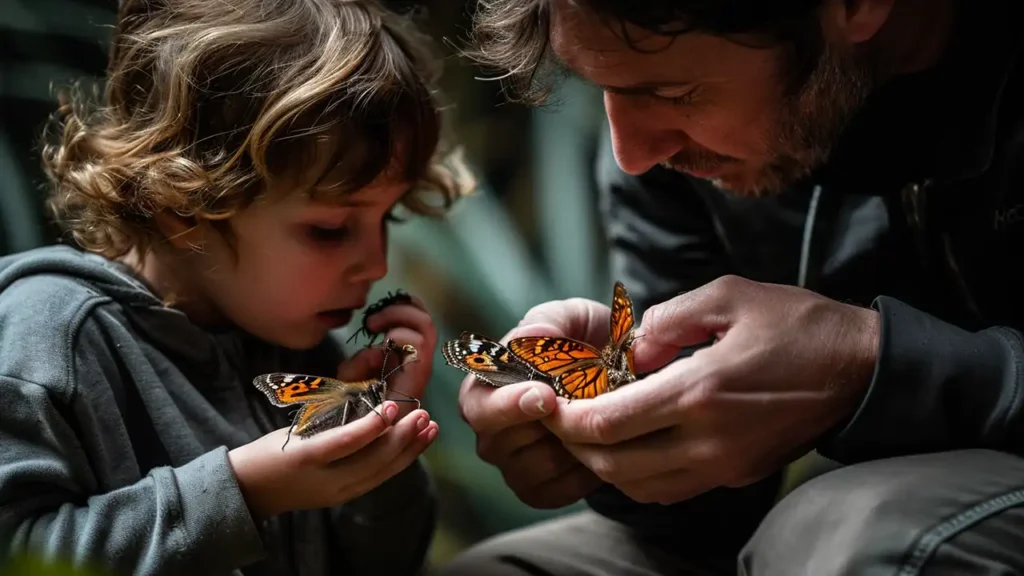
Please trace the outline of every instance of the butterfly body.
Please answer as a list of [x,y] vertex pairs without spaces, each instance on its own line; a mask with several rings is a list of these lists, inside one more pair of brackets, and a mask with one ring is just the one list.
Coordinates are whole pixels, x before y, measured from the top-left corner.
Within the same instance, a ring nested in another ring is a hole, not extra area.
[[592,398],[636,380],[633,362],[634,317],[631,299],[621,283],[616,281],[610,320],[610,340],[603,348],[599,349],[587,343],[565,337],[523,337],[512,339],[507,347],[483,337],[464,333],[460,339],[447,342],[442,352],[447,362],[496,386],[529,380],[544,381],[552,385],[558,394],[569,399]]
[[[382,367],[381,378],[353,381],[347,381],[321,376],[282,372],[277,372],[260,375],[253,380],[254,386],[266,395],[272,404],[279,407],[299,406],[289,430],[289,438],[292,431],[304,439],[331,428],[344,425],[372,412],[388,398],[388,376]],[[387,362],[387,356],[395,347],[392,339],[385,342],[385,367]],[[415,348],[408,345],[402,347],[403,352],[413,355],[411,361],[415,361]]]

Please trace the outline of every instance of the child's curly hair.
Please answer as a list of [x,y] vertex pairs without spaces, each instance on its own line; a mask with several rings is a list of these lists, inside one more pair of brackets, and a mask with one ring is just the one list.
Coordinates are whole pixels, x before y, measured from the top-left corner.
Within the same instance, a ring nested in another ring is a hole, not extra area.
[[[49,205],[56,218],[82,248],[116,258],[135,248],[147,249],[158,237],[151,216],[165,210],[196,219],[223,220],[250,204],[261,193],[265,182],[308,167],[317,138],[331,138],[336,158],[321,177],[340,165],[346,177],[330,194],[344,194],[366,186],[394,164],[402,167],[408,180],[420,185],[403,199],[403,206],[416,213],[439,213],[474,185],[456,154],[441,162],[441,120],[434,90],[436,75],[428,43],[405,18],[370,0],[124,0],[111,49],[104,105],[89,107],[79,92],[63,107],[43,151],[43,164],[53,184]],[[430,192],[441,195],[442,203],[427,201]]]

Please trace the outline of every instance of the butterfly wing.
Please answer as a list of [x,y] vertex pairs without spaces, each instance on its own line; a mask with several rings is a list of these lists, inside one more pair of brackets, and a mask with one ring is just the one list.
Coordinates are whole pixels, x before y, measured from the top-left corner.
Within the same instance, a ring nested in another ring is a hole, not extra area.
[[473,375],[496,387],[527,381],[551,381],[529,364],[516,357],[508,348],[493,340],[472,333],[464,332],[460,338],[446,342],[442,349],[442,355],[448,364]]
[[517,356],[541,372],[556,378],[566,371],[583,368],[601,361],[600,351],[586,343],[567,338],[551,337],[523,337],[514,339],[509,342],[509,349]]
[[630,372],[635,374],[633,359],[632,343],[635,320],[633,307],[631,299],[623,284],[617,280],[614,287],[610,323],[610,343],[615,353],[624,355]]
[[631,299],[622,282],[616,282],[614,288],[614,292],[612,304],[610,329],[611,341],[612,345],[618,349],[625,341],[633,329],[635,321],[633,308]]
[[334,391],[344,386],[342,382],[324,377],[291,373],[277,372],[257,376],[253,381],[254,386],[266,395],[272,404],[279,407],[288,407],[296,404],[315,403],[324,400]]
[[268,397],[272,404],[279,407],[302,405],[293,422],[293,427],[300,436],[308,436],[354,419],[350,416],[346,418],[346,405],[364,404],[359,398],[367,392],[376,381],[370,380],[355,382],[346,382],[326,377],[280,372],[260,375],[254,379],[253,384]]
[[593,398],[610,390],[609,375],[607,368],[600,364],[593,364],[582,368],[570,370],[562,373],[557,380],[555,387],[559,394],[567,398],[576,399]]

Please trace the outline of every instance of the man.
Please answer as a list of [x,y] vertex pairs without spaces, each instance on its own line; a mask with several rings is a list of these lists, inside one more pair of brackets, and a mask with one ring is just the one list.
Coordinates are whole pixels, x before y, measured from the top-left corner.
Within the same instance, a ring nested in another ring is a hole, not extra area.
[[[478,449],[527,505],[558,508],[585,497],[593,510],[502,536],[474,548],[450,566],[447,574],[815,574],[1024,574],[1024,281],[1015,269],[1024,254],[1024,75],[1020,57],[1021,3],[992,0],[488,0],[476,15],[477,58],[504,71],[502,78],[527,99],[538,100],[551,73],[563,68],[603,88],[614,160],[603,167],[602,201],[616,278],[624,281],[644,314],[635,348],[637,370],[647,377],[593,400],[557,404],[551,390],[534,382],[494,389],[467,379],[459,395],[463,415],[478,435]],[[570,300],[537,306],[509,336],[551,333],[600,343],[607,338],[607,307],[590,301]],[[779,470],[812,448],[845,466],[798,487],[776,505]]]

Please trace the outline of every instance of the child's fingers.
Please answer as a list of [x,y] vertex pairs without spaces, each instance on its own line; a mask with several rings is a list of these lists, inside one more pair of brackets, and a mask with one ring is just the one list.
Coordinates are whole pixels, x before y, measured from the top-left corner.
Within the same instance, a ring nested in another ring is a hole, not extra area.
[[436,330],[429,314],[423,309],[408,305],[394,305],[384,309],[367,320],[367,326],[373,333],[383,333],[393,328],[401,326],[410,328],[421,334],[426,338],[436,340]]
[[373,477],[414,442],[419,434],[429,426],[430,422],[429,414],[425,410],[419,409],[414,411],[394,425],[388,432],[375,440],[371,445],[347,458],[338,469],[345,477],[345,484],[360,483]]
[[303,441],[302,450],[309,454],[311,459],[317,463],[326,464],[348,457],[370,445],[392,424],[398,413],[398,405],[392,401],[385,401],[377,410],[343,426],[339,426],[323,432]]
[[378,377],[383,363],[384,357],[382,348],[374,347],[361,349],[351,357],[341,362],[338,367],[337,372],[338,379],[345,381],[355,381]]
[[419,433],[414,440],[410,443],[396,456],[369,478],[360,482],[352,492],[360,495],[369,492],[392,477],[398,474],[412,464],[432,443],[436,439],[438,432],[438,426],[437,422],[432,422]]

